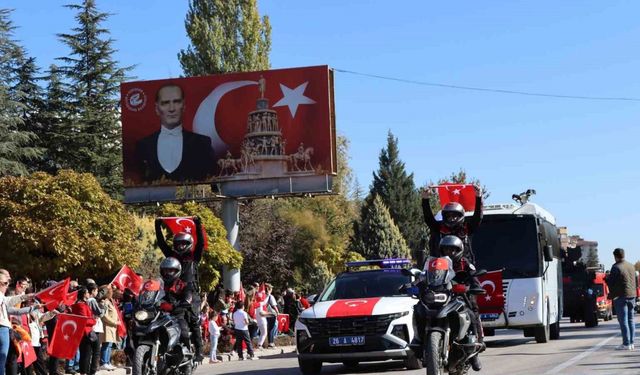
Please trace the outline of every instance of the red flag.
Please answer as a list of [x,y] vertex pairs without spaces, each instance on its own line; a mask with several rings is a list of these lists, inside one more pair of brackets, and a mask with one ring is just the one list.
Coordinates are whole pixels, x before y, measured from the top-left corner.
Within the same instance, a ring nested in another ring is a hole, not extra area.
[[281,332],[285,333],[289,331],[290,321],[290,319],[288,314],[278,314],[277,320],[278,322],[278,331]]
[[143,281],[143,277],[139,276],[132,270],[126,265],[124,265],[111,283],[117,287],[117,288],[123,291],[127,288],[131,290],[137,296],[141,288]]
[[238,297],[240,301],[244,301],[246,296],[242,283],[240,283],[240,288],[239,292]]
[[256,297],[255,297],[257,302],[261,302],[265,300],[266,298],[265,284],[263,282],[259,287],[257,294],[256,292]]
[[502,281],[502,270],[492,271],[482,276],[478,277],[481,286],[488,293],[485,295],[477,295],[477,301],[481,313],[499,313],[503,312],[504,306],[504,299]]
[[[194,243],[192,244],[195,246],[198,240],[198,235],[196,232],[196,226],[192,216],[190,217],[163,217],[161,218],[163,222],[169,229],[173,235],[175,235],[181,232],[185,232],[192,235]],[[203,233],[204,241],[204,248],[207,249],[208,245],[207,235],[205,230],[204,225],[201,224]]]
[[118,337],[123,338],[127,336],[127,327],[125,321],[124,321],[122,312],[118,305],[114,305],[117,312],[119,321],[118,325],[117,330]]
[[70,306],[76,302],[78,298],[78,290],[75,290],[74,292],[68,293],[65,299],[65,304],[68,306]]
[[18,359],[18,363],[24,362],[24,368],[28,367],[37,360],[37,356],[31,342],[27,341],[20,341],[20,343],[22,354]]
[[67,314],[59,314],[57,320],[56,327],[47,350],[49,355],[61,359],[72,359],[75,355],[78,349],[84,333],[84,329],[88,318],[83,316]]
[[475,211],[476,192],[474,186],[470,184],[464,184],[444,183],[437,186],[441,207],[450,202],[458,202],[464,207],[465,211]]
[[68,278],[56,284],[37,293],[35,296],[37,298],[46,305],[47,309],[52,310],[56,308],[61,302],[66,302],[66,298],[70,282],[70,278]]

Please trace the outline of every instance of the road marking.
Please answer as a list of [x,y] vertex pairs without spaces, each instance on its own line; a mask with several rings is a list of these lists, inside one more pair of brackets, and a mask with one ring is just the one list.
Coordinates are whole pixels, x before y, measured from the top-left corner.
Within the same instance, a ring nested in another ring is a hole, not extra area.
[[605,345],[610,341],[615,338],[621,336],[617,333],[602,341],[588,350],[553,368],[545,373],[544,375],[548,375],[559,374],[563,370],[571,366],[582,359],[588,356],[592,353],[595,352]]

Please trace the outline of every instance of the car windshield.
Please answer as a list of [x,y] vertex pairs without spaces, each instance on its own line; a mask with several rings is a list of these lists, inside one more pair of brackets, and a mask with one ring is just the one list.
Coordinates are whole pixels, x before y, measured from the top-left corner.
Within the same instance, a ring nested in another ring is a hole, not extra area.
[[536,277],[541,275],[541,257],[539,250],[535,220],[533,216],[500,215],[485,215],[480,226],[474,234],[472,240],[473,249],[476,259],[476,268],[485,269],[489,271],[503,269],[503,277],[507,279]]
[[379,270],[355,272],[344,273],[340,275],[329,284],[318,300],[319,302],[341,299],[369,298],[376,297],[401,296],[406,296],[406,293],[400,292],[400,288],[411,281],[409,276],[403,275],[399,269],[394,269],[390,270]]

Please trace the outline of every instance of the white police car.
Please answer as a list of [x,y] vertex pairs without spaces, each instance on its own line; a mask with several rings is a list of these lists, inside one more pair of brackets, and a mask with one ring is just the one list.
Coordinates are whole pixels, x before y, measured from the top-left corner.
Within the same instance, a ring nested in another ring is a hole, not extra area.
[[[404,360],[406,367],[412,369],[421,368],[421,361],[415,358],[409,346],[414,335],[412,322],[413,306],[419,301],[400,291],[401,287],[411,281],[410,277],[402,274],[401,269],[411,264],[408,259],[383,259],[347,263],[347,271],[338,275],[315,300],[313,306],[303,311],[295,324],[296,341],[299,364],[302,374],[315,374],[320,372],[323,362],[341,362],[349,367],[357,366],[358,362],[389,360]],[[356,270],[363,266],[368,268],[379,267],[378,269]]]

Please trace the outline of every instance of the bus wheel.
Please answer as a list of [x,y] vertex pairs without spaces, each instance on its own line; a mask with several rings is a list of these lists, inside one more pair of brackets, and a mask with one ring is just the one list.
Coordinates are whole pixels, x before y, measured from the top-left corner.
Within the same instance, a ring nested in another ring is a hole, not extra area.
[[560,323],[559,321],[550,325],[550,339],[552,340],[556,340],[560,338]]

